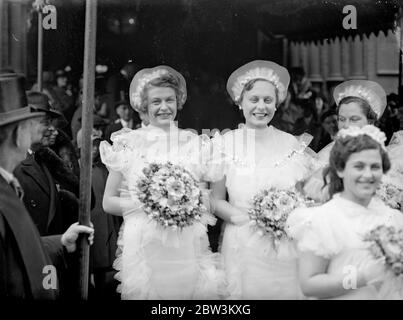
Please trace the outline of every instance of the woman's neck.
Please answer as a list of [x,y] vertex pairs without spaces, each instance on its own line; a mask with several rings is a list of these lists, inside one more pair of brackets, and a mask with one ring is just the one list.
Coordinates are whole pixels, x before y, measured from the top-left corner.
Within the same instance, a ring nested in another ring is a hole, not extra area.
[[372,197],[370,198],[360,198],[356,197],[353,195],[344,191],[343,190],[340,194],[341,197],[355,203],[364,207],[367,208],[369,204],[371,201]]
[[171,129],[177,129],[177,127],[173,124],[175,123],[170,123],[169,125],[159,126],[155,125],[150,123],[147,127],[147,128],[152,129],[158,129],[163,131],[168,134],[170,133]]
[[252,126],[247,123],[245,124],[245,128],[250,130],[254,130],[255,138],[257,139],[261,139],[267,136],[270,130],[270,128],[269,126],[259,127]]

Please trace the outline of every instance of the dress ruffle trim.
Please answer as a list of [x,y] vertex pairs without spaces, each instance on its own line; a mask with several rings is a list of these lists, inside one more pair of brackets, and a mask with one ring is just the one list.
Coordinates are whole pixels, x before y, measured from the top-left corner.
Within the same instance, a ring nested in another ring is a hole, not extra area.
[[[152,241],[160,241],[162,246],[169,247],[178,247],[184,240],[187,243],[194,243],[196,252],[195,259],[197,263],[199,276],[192,295],[186,299],[222,299],[227,295],[225,277],[218,254],[213,253],[209,250],[208,243],[201,240],[206,236],[207,229],[206,224],[215,224],[215,218],[206,214],[202,221],[180,231],[174,231],[166,229],[162,227],[156,226],[156,222],[152,221],[143,213],[131,214],[125,217],[125,221],[119,233],[117,255],[113,267],[118,271],[114,277],[121,282],[117,290],[121,295],[122,300],[131,300],[158,299],[159,297],[151,282],[152,271],[147,262],[144,250],[145,246]],[[175,299],[175,297],[163,297],[167,299]],[[142,229],[141,233],[135,232]],[[132,219],[136,219],[136,221],[129,221]],[[131,237],[127,240],[128,235]]]
[[294,242],[289,239],[284,239],[279,242],[276,248],[274,248],[273,244],[267,236],[261,236],[251,228],[251,225],[247,223],[246,225],[235,227],[237,228],[230,231],[236,233],[230,236],[232,240],[230,243],[226,242],[224,257],[228,261],[225,261],[229,295],[227,299],[230,300],[236,300],[245,299],[243,285],[243,273],[245,257],[243,252],[253,253],[254,256],[264,258],[269,265],[272,260],[275,264],[282,264],[287,267],[291,264],[296,263],[298,255]]
[[[297,242],[297,247],[299,251],[309,251],[318,256],[328,258],[339,253],[342,249],[342,243],[334,236],[332,228],[326,218],[326,212],[318,212],[315,208],[300,208],[291,213],[287,221],[287,232],[291,238]],[[324,218],[320,215],[325,215]]]
[[[309,174],[320,167],[315,152],[308,147],[313,137],[308,134],[304,134],[297,138],[279,130],[272,128],[273,135],[277,135],[278,139],[277,143],[291,146],[289,151],[283,157],[274,163],[268,163],[264,166],[259,165],[259,169],[267,173],[267,176],[272,180],[273,175],[279,172],[292,167],[296,169],[294,172],[298,172],[297,181],[305,179]],[[256,164],[254,157],[250,152],[245,155],[238,155],[238,151],[243,149],[234,149],[235,145],[239,145],[239,141],[235,141],[239,133],[236,129],[223,135],[216,133],[212,140],[212,155],[208,163],[208,169],[210,180],[214,181],[219,180],[228,174],[230,167],[244,168],[252,171]],[[283,175],[282,171],[279,175]]]

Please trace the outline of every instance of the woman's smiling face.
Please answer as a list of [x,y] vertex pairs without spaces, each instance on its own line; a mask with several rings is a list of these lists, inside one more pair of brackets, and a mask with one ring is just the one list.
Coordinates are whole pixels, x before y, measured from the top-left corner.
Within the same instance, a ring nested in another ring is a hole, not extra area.
[[150,124],[159,127],[165,127],[170,125],[170,124],[175,118],[177,114],[177,99],[176,94],[174,89],[170,87],[155,87],[151,86],[147,91],[148,111],[148,116]]
[[254,83],[252,88],[244,93],[242,100],[240,104],[243,111],[244,116],[246,120],[246,123],[249,127],[257,129],[267,127],[267,125],[272,119],[276,110],[276,93],[275,88],[273,84],[267,81],[259,80]]
[[382,158],[379,149],[369,149],[351,154],[347,161],[343,171],[338,172],[339,177],[343,180],[344,191],[343,192],[346,197],[351,200],[358,203],[369,202],[376,191],[381,181],[383,174]]
[[338,116],[338,126],[339,130],[348,128],[352,126],[357,127],[362,127],[368,124],[368,120],[361,107],[357,102],[351,102],[349,103],[340,105]]

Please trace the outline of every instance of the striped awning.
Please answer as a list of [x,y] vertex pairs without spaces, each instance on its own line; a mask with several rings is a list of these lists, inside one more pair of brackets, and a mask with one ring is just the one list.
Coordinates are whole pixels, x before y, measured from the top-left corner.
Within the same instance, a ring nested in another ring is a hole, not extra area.
[[[399,16],[399,9],[402,4],[402,0],[249,0],[245,1],[241,0],[234,0],[243,9],[245,16],[252,20],[258,28],[262,30],[266,35],[275,37],[281,35],[286,36],[289,40],[306,41],[330,39],[337,37],[345,37],[375,33],[376,35],[381,31],[385,32],[396,27]],[[348,5],[354,6],[357,18],[357,29],[345,29],[343,26],[343,20],[349,13],[343,13],[343,8]]]

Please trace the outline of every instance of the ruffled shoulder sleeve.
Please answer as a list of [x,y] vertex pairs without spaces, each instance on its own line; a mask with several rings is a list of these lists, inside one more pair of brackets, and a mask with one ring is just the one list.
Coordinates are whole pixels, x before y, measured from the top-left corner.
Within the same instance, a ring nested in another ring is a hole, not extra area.
[[212,142],[209,137],[205,134],[198,135],[192,132],[183,130],[183,132],[181,132],[180,139],[185,142],[179,151],[179,157],[187,166],[191,167],[194,173],[197,172],[201,179],[205,181],[210,181],[208,174],[209,162],[211,161],[212,147]]
[[276,128],[276,132],[278,136],[278,141],[281,141],[284,147],[287,151],[285,157],[280,161],[279,165],[290,163],[298,166],[299,170],[299,180],[305,179],[318,169],[317,155],[313,150],[308,147],[311,142],[313,138],[312,135],[305,133],[301,135],[296,137],[290,134],[277,129]]
[[388,146],[387,147],[388,154],[392,165],[391,171],[397,172],[403,175],[403,130],[394,133]]
[[331,142],[317,153],[318,163],[321,167],[324,167],[328,165],[329,164],[329,160],[330,152],[334,144],[334,142]]
[[225,157],[225,140],[224,135],[222,135],[217,131],[211,140],[209,144],[206,144],[203,152],[206,160],[206,169],[204,177],[206,181],[214,182],[223,179],[225,175],[225,170],[226,162]]
[[287,221],[287,233],[296,243],[298,250],[302,252],[308,251],[313,253],[318,256],[328,259],[337,254],[342,250],[342,245],[334,231],[334,227],[330,219],[329,210],[326,205],[327,204],[318,207],[304,208],[298,208],[291,213]]
[[136,144],[141,140],[140,137],[141,133],[130,129],[124,128],[116,132],[112,133],[111,137],[112,145],[111,145],[106,141],[102,141],[100,144],[100,152],[101,160],[109,170],[120,172],[123,174],[126,172],[132,162],[131,160],[136,152]]

